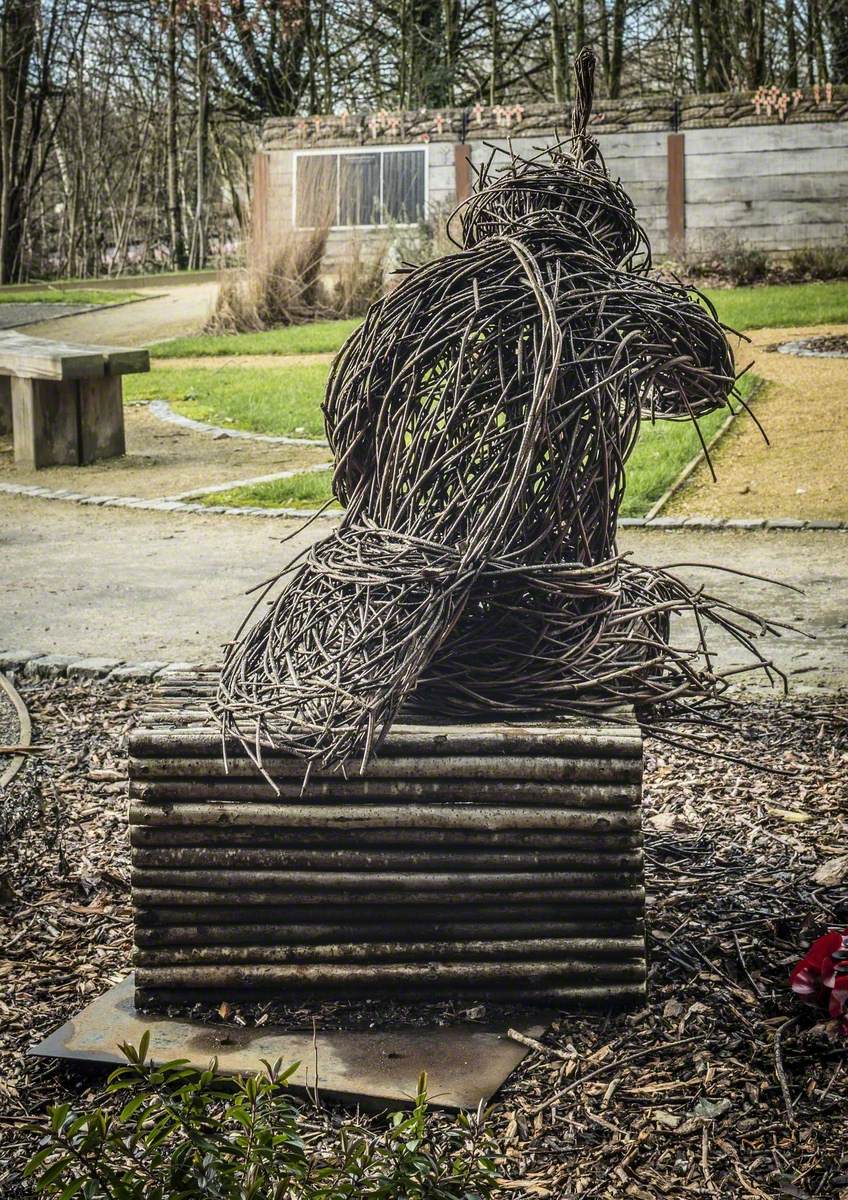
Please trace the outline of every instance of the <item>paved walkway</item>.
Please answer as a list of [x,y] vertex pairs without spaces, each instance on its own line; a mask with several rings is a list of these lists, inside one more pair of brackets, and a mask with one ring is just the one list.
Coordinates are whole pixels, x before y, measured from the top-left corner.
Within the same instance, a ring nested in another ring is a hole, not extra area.
[[[290,523],[208,516],[184,516],[120,509],[91,509],[69,504],[47,504],[18,496],[0,498],[0,591],[3,615],[0,649],[139,660],[214,658],[221,644],[235,633],[248,607],[247,590],[279,570],[313,538],[326,533],[326,525],[317,523],[282,546],[279,539],[297,527]],[[819,639],[814,642],[790,632],[773,647],[776,660],[802,686],[834,688],[848,684],[848,538],[840,533],[625,531],[620,542],[640,560],[653,563],[716,562],[780,579],[806,589],[804,598],[760,582],[700,569],[681,571],[716,592],[772,618],[794,621]],[[734,648],[720,645],[720,663],[740,662]]]
[[32,336],[41,336],[69,342],[138,346],[196,332],[202,328],[212,311],[218,287],[217,282],[203,282],[137,289],[139,293],[150,298],[145,300],[72,316],[26,325],[26,333]]
[[848,461],[848,359],[803,357],[777,353],[777,346],[785,341],[827,333],[845,332],[845,325],[802,329],[769,329],[752,332],[752,345],[742,345],[736,353],[740,367],[753,360],[753,372],[768,382],[765,392],[754,400],[754,410],[771,442],[767,445],[753,421],[743,413],[734,422],[712,456],[718,479],[714,484],[706,466],[697,467],[685,488],[663,509],[663,515],[687,515],[751,518],[772,514],[801,519],[843,519],[848,517],[848,486],[844,464]]
[[87,304],[68,304],[44,302],[32,303],[5,302],[0,305],[0,330],[28,328],[36,323],[46,328],[45,322],[50,322],[50,328],[53,321],[73,315],[84,314],[97,310],[99,306]]

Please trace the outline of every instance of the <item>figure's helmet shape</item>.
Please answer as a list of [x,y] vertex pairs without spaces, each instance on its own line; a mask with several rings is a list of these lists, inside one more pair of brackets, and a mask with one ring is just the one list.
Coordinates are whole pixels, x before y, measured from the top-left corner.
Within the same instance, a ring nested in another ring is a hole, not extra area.
[[593,59],[581,55],[577,64],[579,95],[570,142],[528,161],[509,154],[500,172],[490,162],[449,226],[458,252],[407,272],[397,288],[373,306],[335,360],[324,405],[327,433],[335,457],[334,492],[346,509],[339,526],[294,566],[286,585],[255,625],[228,649],[218,698],[225,732],[235,732],[254,753],[264,743],[330,765],[369,755],[401,710],[493,716],[532,710],[549,714],[623,701],[651,704],[673,696],[713,694],[722,688],[701,642],[688,653],[669,646],[670,616],[685,611],[734,629],[734,613],[712,598],[693,594],[672,574],[627,563],[616,553],[616,521],[626,484],[625,467],[643,418],[693,419],[729,403],[735,383],[732,353],[711,306],[684,287],[651,278],[648,241],[621,186],[609,178],[595,143],[588,135]]

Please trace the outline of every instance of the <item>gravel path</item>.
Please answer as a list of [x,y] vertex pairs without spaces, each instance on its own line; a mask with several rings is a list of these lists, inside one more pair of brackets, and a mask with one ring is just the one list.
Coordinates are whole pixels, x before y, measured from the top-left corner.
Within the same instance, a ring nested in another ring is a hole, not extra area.
[[[772,444],[767,445],[753,422],[743,413],[733,424],[713,455],[718,482],[714,484],[706,466],[698,467],[682,490],[663,511],[663,515],[721,516],[727,518],[777,515],[802,519],[842,519],[848,516],[848,489],[844,467],[848,457],[848,411],[845,400],[848,389],[848,360],[832,357],[796,357],[778,352],[777,346],[800,335],[798,329],[767,329],[751,333],[752,344],[739,347],[736,360],[740,367],[753,360],[755,374],[768,381],[767,389],[754,401],[754,410]],[[807,336],[844,333],[845,326],[827,326],[803,331]]]
[[[238,628],[249,603],[244,593],[281,568],[312,539],[326,532],[326,523],[315,523],[282,546],[279,540],[297,528],[296,524],[241,517],[236,528],[230,518],[85,507],[0,495],[0,589],[3,618],[0,650],[29,649],[36,652],[121,658],[134,661],[211,659]],[[804,597],[755,580],[740,580],[716,571],[684,570],[707,587],[769,617],[797,623],[817,641],[789,632],[774,645],[774,657],[798,685],[829,688],[848,683],[848,542],[842,533],[627,530],[622,532],[621,547],[649,563],[714,562],[782,580],[805,589]],[[738,652],[719,641],[719,663],[739,665]]]

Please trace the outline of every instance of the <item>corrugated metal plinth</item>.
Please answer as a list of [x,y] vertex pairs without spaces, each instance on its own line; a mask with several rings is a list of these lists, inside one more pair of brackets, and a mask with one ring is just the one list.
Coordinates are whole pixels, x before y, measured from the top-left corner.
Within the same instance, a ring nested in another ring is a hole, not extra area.
[[264,765],[281,791],[275,796],[236,743],[228,747],[231,771],[224,773],[219,737],[205,709],[213,678],[204,674],[169,678],[130,744],[130,810],[137,1002],[150,1005],[177,998],[255,995],[334,997],[472,998],[606,1007],[639,1002],[645,990],[644,897],[640,821],[642,742],[632,715],[622,710],[588,721],[397,725],[365,775],[314,770],[302,794],[303,762],[268,751]]

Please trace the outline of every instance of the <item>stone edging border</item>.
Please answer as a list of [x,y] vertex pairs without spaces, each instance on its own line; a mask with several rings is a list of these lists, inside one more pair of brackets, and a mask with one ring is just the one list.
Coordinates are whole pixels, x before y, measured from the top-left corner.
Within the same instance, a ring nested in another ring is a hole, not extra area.
[[42,654],[26,650],[1,650],[0,655],[0,671],[26,678],[67,678],[80,680],[93,679],[112,682],[145,683],[175,674],[202,669],[206,665],[201,663],[152,661],[138,662],[90,657],[77,657],[52,654]]
[[[263,508],[202,505],[177,499],[158,499],[89,495],[64,489],[53,490],[35,485],[0,483],[0,493],[50,501],[66,501],[88,506],[126,508],[148,511],[271,518],[306,521],[317,518],[336,520],[342,515],[338,509]],[[651,517],[618,518],[619,528],[632,528],[673,530],[678,529],[796,531],[848,531],[848,520],[806,520],[787,517],[757,518],[730,518],[699,516],[678,517]],[[214,485],[207,490],[198,490],[197,495],[221,490],[221,485]],[[310,468],[302,468],[292,474],[302,473]],[[322,465],[310,470],[324,469]]]
[[[180,499],[156,498],[149,499],[129,496],[91,495],[63,489],[54,490],[34,485],[0,483],[0,494],[17,495],[40,500],[73,502],[85,506],[138,509],[147,511],[236,516],[246,516],[283,519],[338,518],[339,511],[286,508],[233,507],[220,505],[205,505]],[[214,485],[206,489],[201,489],[194,494],[202,495],[221,490],[221,485]],[[295,473],[304,473],[309,469],[305,468]]]
[[804,346],[804,341],[811,339],[800,339],[798,340],[785,342],[778,345],[777,349],[779,353],[787,355],[830,358],[848,358],[848,352],[810,349]]
[[165,400],[152,400],[147,405],[149,412],[159,420],[203,433],[208,433],[219,438],[223,437],[255,441],[275,444],[309,446],[328,448],[328,442],[324,439],[314,439],[260,434],[245,430],[220,426],[187,417],[174,411]]

